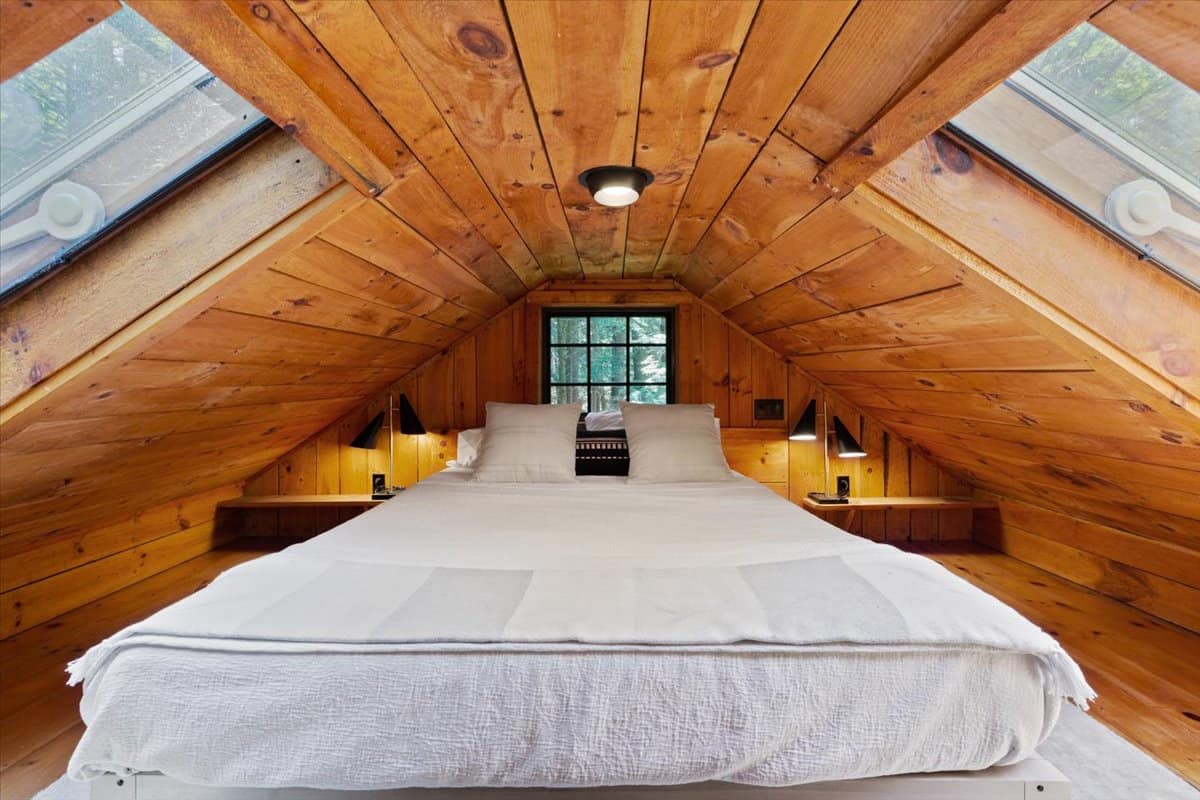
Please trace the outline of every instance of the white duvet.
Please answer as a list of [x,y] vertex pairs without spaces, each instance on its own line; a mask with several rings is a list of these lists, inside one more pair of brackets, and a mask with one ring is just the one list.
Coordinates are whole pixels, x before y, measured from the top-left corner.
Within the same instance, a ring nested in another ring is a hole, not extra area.
[[927,560],[846,535],[750,482],[634,487],[618,479],[587,479],[576,485],[483,485],[448,471],[321,537],[226,572],[210,587],[99,645],[72,666],[74,680],[84,679],[86,732],[71,762],[71,773],[83,778],[110,770],[160,771],[185,781],[220,785],[357,789],[410,786],[571,786],[674,783],[718,779],[773,785],[919,771],[982,768],[1027,757],[1053,726],[1063,695],[1085,702],[1092,693],[1056,642],[1006,607]]

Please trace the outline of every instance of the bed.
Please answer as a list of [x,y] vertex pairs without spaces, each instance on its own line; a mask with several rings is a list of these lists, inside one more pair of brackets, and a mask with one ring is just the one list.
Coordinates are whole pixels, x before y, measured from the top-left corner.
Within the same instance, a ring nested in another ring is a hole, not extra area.
[[449,469],[319,537],[234,568],[203,590],[94,647],[71,667],[73,681],[83,681],[86,730],[70,762],[69,775],[81,779],[154,773],[192,785],[356,790],[401,788],[662,786],[717,781],[772,787],[892,775],[992,768],[1026,760],[1051,729],[1065,697],[1084,705],[1092,695],[1076,665],[1054,640],[1007,607],[927,559],[845,534],[746,478],[710,483],[637,486],[615,477],[586,477],[573,484],[478,484],[467,470]]

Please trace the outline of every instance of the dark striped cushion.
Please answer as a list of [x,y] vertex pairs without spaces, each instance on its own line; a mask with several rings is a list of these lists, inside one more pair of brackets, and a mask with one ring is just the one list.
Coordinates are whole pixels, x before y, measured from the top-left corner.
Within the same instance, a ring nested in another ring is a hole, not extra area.
[[577,432],[576,451],[576,474],[581,476],[592,475],[604,475],[627,476],[629,469],[629,455],[627,439],[623,430],[592,431],[581,430]]

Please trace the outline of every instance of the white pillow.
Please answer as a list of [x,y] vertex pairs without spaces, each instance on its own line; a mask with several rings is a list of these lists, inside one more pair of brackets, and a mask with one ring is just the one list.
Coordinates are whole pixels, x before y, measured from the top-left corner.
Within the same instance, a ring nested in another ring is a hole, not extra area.
[[575,482],[576,430],[582,404],[539,405],[487,402],[486,407],[486,422],[482,444],[474,464],[475,470],[474,480],[481,482]]
[[724,481],[734,477],[726,462],[721,446],[719,428],[714,425],[714,409],[711,404],[673,405],[622,403],[621,408],[624,420],[630,457],[629,483],[662,483]]
[[446,464],[451,467],[466,468],[473,468],[478,456],[484,434],[484,428],[475,428],[459,431],[457,439],[457,451],[455,459]]

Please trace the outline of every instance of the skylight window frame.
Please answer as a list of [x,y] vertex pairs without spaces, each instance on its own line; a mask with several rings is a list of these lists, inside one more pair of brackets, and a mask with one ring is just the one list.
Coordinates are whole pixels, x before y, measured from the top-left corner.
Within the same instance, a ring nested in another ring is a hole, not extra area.
[[184,189],[247,147],[276,126],[269,117],[264,116],[255,123],[165,184],[107,222],[99,233],[78,241],[60,251],[57,256],[40,267],[7,284],[0,285],[0,307],[14,300],[122,231],[131,223],[165,200]]
[[971,150],[981,154],[1075,215],[1096,231],[1130,251],[1141,261],[1151,264],[1196,290],[1200,290],[1200,280],[1142,248],[1136,240],[1130,239],[1107,224],[1096,219],[1092,213],[1011,159],[991,147],[986,142],[948,121],[941,130],[952,139]]
[[1088,111],[1057,92],[1050,84],[1023,69],[1011,75],[1005,83],[1047,113],[1091,136],[1110,150],[1168,188],[1185,197],[1195,205],[1200,206],[1200,189],[1190,180],[1105,124]]
[[164,82],[143,92],[142,96],[121,108],[119,112],[96,123],[77,140],[42,159],[33,170],[22,176],[15,185],[0,193],[0,216],[44,189],[60,176],[66,174],[94,154],[115,142],[127,131],[141,124],[172,102],[188,89],[201,89],[216,80],[211,71],[193,59]]

